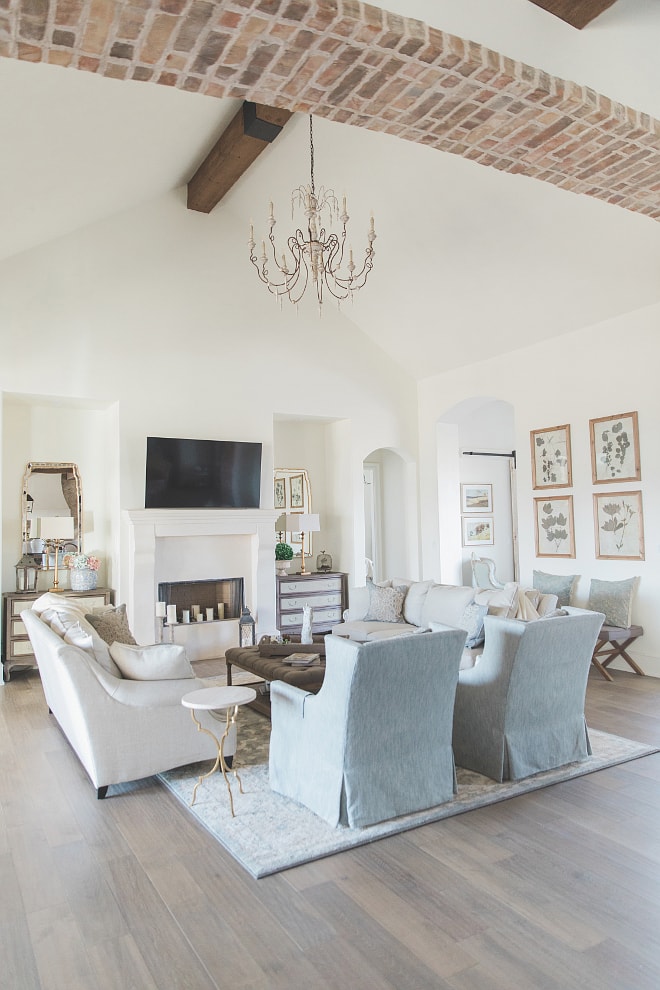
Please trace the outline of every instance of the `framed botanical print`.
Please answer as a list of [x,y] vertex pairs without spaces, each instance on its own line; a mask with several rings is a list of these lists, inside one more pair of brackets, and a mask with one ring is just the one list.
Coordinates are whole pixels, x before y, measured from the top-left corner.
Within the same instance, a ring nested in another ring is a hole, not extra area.
[[609,491],[594,494],[594,520],[596,555],[597,559],[616,559],[645,560],[643,525],[642,491],[614,492]]
[[494,545],[493,517],[462,517],[463,546],[481,546]]
[[302,510],[304,506],[304,496],[303,477],[302,473],[297,475],[292,475],[289,480],[290,488],[290,506],[293,510],[297,509]]
[[274,507],[277,509],[286,509],[286,484],[285,479],[276,477],[274,480]]
[[568,487],[572,487],[572,471],[570,425],[566,424],[549,428],[531,431],[530,436],[533,483],[533,489]]
[[461,513],[492,513],[493,507],[492,484],[461,484]]
[[614,416],[603,417],[589,420],[593,484],[641,480],[638,428],[638,412],[630,412]]
[[573,496],[549,496],[534,499],[535,541],[536,557],[554,557],[575,558]]

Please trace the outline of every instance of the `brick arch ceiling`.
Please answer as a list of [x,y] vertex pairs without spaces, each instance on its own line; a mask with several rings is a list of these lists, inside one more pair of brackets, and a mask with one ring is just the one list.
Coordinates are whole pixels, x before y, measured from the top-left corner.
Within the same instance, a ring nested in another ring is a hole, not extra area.
[[382,132],[457,155],[506,172],[521,174],[655,218],[660,218],[660,121],[593,91],[412,19],[353,0],[6,0],[0,3],[0,55],[30,61],[44,61],[114,78],[145,81],[214,96],[248,99]]

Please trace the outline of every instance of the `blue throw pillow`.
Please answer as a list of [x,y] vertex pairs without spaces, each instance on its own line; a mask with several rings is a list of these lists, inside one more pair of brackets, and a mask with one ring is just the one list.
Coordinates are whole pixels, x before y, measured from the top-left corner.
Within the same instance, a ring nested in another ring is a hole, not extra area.
[[549,574],[541,571],[533,570],[533,588],[544,594],[552,594],[556,595],[558,600],[557,605],[561,607],[571,604],[572,594],[580,575],[563,575]]
[[485,636],[484,629],[484,621],[485,617],[488,613],[488,606],[478,604],[472,601],[464,610],[460,624],[460,628],[465,629],[467,634],[465,647],[469,649],[480,645],[484,643]]

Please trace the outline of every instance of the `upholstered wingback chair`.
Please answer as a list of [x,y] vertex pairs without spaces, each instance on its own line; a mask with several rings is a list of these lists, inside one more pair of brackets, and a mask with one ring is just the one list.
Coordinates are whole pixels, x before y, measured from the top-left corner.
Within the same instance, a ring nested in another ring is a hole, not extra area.
[[326,672],[322,688],[315,696],[280,680],[271,683],[271,734],[269,768],[271,788],[307,806],[333,826],[362,827],[445,802],[455,794],[456,780],[451,741],[452,710],[465,636],[464,630],[449,629],[436,633],[424,633],[362,644],[331,635],[326,638]]
[[604,616],[600,613],[571,608],[568,615],[527,622],[493,616],[485,618],[485,644],[482,658],[474,668],[461,671],[457,688],[454,715],[453,747],[457,765],[481,773],[498,781],[516,779],[586,758],[591,751],[584,714],[585,693],[592,654]]

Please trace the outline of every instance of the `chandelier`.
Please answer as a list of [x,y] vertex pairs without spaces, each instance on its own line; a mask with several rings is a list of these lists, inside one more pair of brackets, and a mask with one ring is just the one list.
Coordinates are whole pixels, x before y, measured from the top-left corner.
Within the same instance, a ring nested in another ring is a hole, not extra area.
[[[310,162],[310,184],[299,187],[292,192],[292,218],[296,207],[304,212],[305,220],[287,240],[288,254],[282,251],[279,262],[274,234],[275,219],[272,201],[270,205],[268,247],[263,239],[260,259],[255,253],[254,226],[250,223],[250,259],[262,281],[271,293],[281,300],[285,295],[294,305],[299,302],[310,285],[314,287],[320,309],[326,291],[339,302],[352,297],[356,291],[364,286],[373,265],[375,232],[373,215],[367,237],[368,242],[362,267],[358,270],[354,261],[352,248],[346,249],[348,215],[344,195],[340,212],[337,198],[333,190],[322,187],[316,192],[314,174],[314,152],[312,115],[309,119]],[[332,223],[342,224],[338,234],[330,230]],[[327,214],[328,229],[324,224],[323,218]]]

